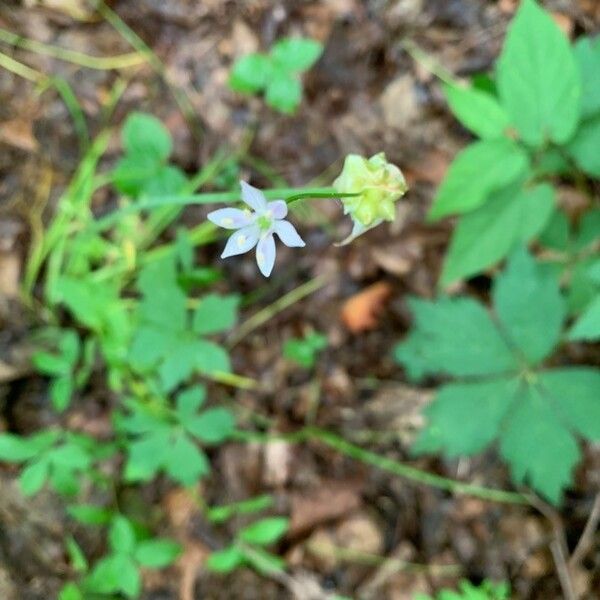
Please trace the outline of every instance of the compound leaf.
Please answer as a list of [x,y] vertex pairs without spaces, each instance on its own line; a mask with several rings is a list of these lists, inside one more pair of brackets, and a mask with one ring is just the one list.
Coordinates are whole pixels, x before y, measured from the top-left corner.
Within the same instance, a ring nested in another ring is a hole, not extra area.
[[222,332],[233,327],[237,319],[237,310],[239,303],[239,297],[235,295],[223,296],[215,294],[209,294],[203,297],[194,314],[193,321],[193,328],[196,333],[206,335]]

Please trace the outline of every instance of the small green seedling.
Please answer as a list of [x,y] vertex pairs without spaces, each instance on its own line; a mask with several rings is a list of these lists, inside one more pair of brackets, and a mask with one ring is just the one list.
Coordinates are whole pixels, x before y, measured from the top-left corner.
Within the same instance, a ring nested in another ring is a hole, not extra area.
[[268,105],[282,113],[291,114],[295,112],[301,101],[303,92],[300,74],[311,68],[323,53],[323,46],[318,42],[309,38],[291,37],[282,39],[275,43],[269,54],[253,53],[245,56],[237,60],[232,69],[229,80],[229,84],[232,90],[245,94],[255,94],[263,92]]
[[323,349],[327,347],[327,338],[323,335],[316,332],[312,332],[303,338],[291,338],[285,342],[283,350],[283,355],[290,360],[307,369],[311,369],[315,364],[318,355]]
[[257,521],[239,531],[233,542],[227,547],[210,555],[206,564],[208,568],[217,573],[229,573],[241,566],[249,566],[264,574],[283,571],[286,562],[279,557],[265,550],[264,547],[274,544],[286,533],[289,527],[289,519],[281,517],[272,517]]

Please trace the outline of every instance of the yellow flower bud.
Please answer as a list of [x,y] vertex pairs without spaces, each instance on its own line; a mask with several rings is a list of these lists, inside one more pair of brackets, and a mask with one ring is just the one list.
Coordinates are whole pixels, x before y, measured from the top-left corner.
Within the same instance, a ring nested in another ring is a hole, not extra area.
[[332,184],[338,193],[356,193],[360,195],[341,198],[345,214],[350,214],[353,220],[363,226],[368,227],[384,220],[393,222],[395,215],[394,202],[404,195],[408,188],[404,177],[399,168],[386,160],[385,154],[381,152],[368,159],[358,155],[351,154],[346,157],[342,172]]

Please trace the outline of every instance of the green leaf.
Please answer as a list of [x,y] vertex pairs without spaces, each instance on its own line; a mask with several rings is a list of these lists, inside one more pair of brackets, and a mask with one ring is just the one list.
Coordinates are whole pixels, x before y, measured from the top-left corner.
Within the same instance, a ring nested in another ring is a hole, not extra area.
[[242,57],[236,61],[231,72],[229,80],[229,85],[233,91],[249,94],[255,93],[265,88],[271,76],[272,66],[271,59],[263,54],[257,53],[253,53]]
[[204,404],[206,397],[206,388],[200,384],[179,393],[176,400],[176,409],[179,415],[180,419],[184,420],[194,415],[200,407]]
[[222,296],[215,294],[208,294],[203,297],[194,314],[193,321],[193,328],[195,332],[202,335],[206,335],[223,332],[229,329],[235,325],[237,318],[237,312],[240,298],[236,295]]
[[139,596],[141,589],[141,578],[138,568],[132,560],[124,556],[118,557],[120,563],[119,580],[119,586],[121,591],[127,596],[131,598],[136,598]]
[[540,236],[540,242],[545,246],[552,249],[560,251],[567,251],[570,239],[570,230],[568,218],[562,210],[556,210],[550,219],[544,230]]
[[50,383],[50,396],[54,409],[58,412],[63,412],[70,404],[73,392],[73,382],[72,377],[69,373],[69,375],[57,378]]
[[129,443],[127,447],[128,459],[125,468],[124,476],[125,480],[130,482],[151,480],[160,469],[169,452],[169,438],[167,433],[161,431],[156,433],[151,434]]
[[549,355],[558,343],[560,338],[565,311],[565,305],[556,279],[539,267],[535,261],[523,248],[512,254],[505,270],[495,279],[493,293],[495,310],[504,328],[512,341],[531,364],[537,364]]
[[58,376],[68,374],[70,373],[72,366],[68,360],[64,356],[51,354],[43,351],[37,351],[32,356],[32,362],[37,371],[46,375]]
[[253,548],[251,549],[242,549],[246,562],[253,567],[259,572],[267,575],[284,571],[286,565],[285,560],[280,557],[266,551],[260,548]]
[[235,428],[235,421],[231,411],[224,408],[216,408],[204,411],[201,415],[189,418],[183,424],[188,431],[202,442],[207,443],[219,443],[230,437]]
[[249,514],[262,511],[272,506],[274,502],[273,496],[267,494],[263,494],[246,500],[225,505],[212,507],[208,509],[207,514],[208,519],[213,523],[222,523],[237,515],[244,514]]
[[211,553],[206,562],[206,567],[210,570],[219,573],[230,573],[244,562],[244,556],[238,547],[232,545],[220,551]]
[[287,531],[289,527],[289,519],[282,517],[272,517],[260,520],[242,529],[239,533],[239,538],[244,541],[250,544],[263,545],[269,545],[280,539]]
[[480,304],[469,298],[442,298],[433,302],[414,299],[408,302],[415,319],[415,325],[407,340],[396,346],[395,353],[396,360],[403,365],[412,379],[421,379],[425,374],[442,373],[457,376],[474,376],[503,374],[518,368],[518,362],[486,311]]
[[168,335],[165,331],[154,325],[140,325],[135,331],[129,351],[129,359],[134,369],[142,371],[154,366],[159,362],[161,358],[167,354],[172,345],[173,341],[172,336]]
[[518,12],[509,29],[502,54],[498,62],[497,79],[501,101],[522,138],[528,144],[538,147],[551,140],[559,144],[566,142],[574,132],[580,116],[581,88],[581,77],[567,38],[549,14],[540,8],[534,0],[523,0]]
[[528,158],[524,151],[513,142],[507,139],[497,139],[480,141],[470,145],[459,153],[451,165],[434,199],[433,205],[429,213],[429,219],[436,220],[451,214],[462,214],[473,210],[485,203],[491,193],[520,179],[525,173],[528,167]]
[[32,496],[41,490],[48,476],[49,470],[49,463],[47,459],[43,458],[43,459],[30,463],[22,472],[19,478],[21,489],[25,496]]
[[199,340],[194,343],[194,354],[197,368],[204,373],[211,374],[218,372],[230,372],[231,370],[229,355],[225,349],[218,345],[205,340]]
[[582,116],[586,118],[600,112],[600,79],[597,74],[600,73],[600,36],[592,37],[581,36],[577,41],[574,48],[575,57],[578,65],[583,86],[582,91]]
[[515,377],[497,379],[476,383],[454,383],[443,386],[437,393],[433,401],[425,411],[428,423],[413,446],[413,450],[418,453],[429,453],[443,450],[445,454],[451,457],[462,455],[473,455],[483,450],[492,443],[499,433],[502,421],[511,404],[519,383]]
[[314,331],[304,338],[292,338],[286,341],[283,348],[283,355],[287,358],[295,362],[305,368],[312,368],[315,363],[317,353],[327,347],[327,337]]
[[49,453],[49,457],[54,466],[71,470],[85,470],[91,465],[91,458],[88,451],[76,443],[67,442],[62,445],[54,449]]
[[307,38],[293,37],[281,39],[273,45],[270,54],[277,66],[287,71],[296,72],[306,71],[314,65],[321,55],[323,51],[323,46],[315,40]]
[[600,293],[583,312],[569,332],[569,340],[575,340],[592,341],[600,339]]
[[67,508],[67,513],[78,522],[88,525],[103,525],[109,523],[112,518],[112,511],[95,505],[87,504],[83,504],[79,505],[72,505]]
[[203,350],[202,342],[191,339],[186,339],[182,337],[178,343],[173,344],[160,365],[158,371],[162,388],[166,392],[170,392],[190,377],[194,371],[196,364],[199,359],[199,355]]
[[155,161],[160,162],[166,160],[170,155],[172,151],[172,141],[170,133],[158,119],[151,115],[139,112],[134,112],[128,116],[123,127],[122,134],[122,143],[128,155],[142,155]]
[[[145,181],[140,191],[142,197],[158,197],[162,195],[175,195],[184,191],[188,181],[183,171],[177,167],[169,165],[163,165],[150,177]],[[143,200],[139,201],[143,204]]]
[[154,539],[142,542],[136,547],[134,558],[142,566],[153,568],[163,568],[173,563],[181,553],[182,550],[180,545],[169,540]]
[[118,555],[110,555],[98,561],[94,567],[89,577],[85,582],[85,586],[86,590],[94,593],[109,594],[117,592],[121,590],[120,582],[120,578],[122,570],[122,558]]
[[302,97],[302,85],[297,76],[291,75],[277,70],[273,75],[273,77],[267,86],[265,98],[268,105],[282,113],[287,114],[293,114],[300,104]]
[[496,98],[489,94],[470,87],[445,84],[444,91],[448,102],[453,113],[466,128],[482,138],[498,138],[502,136],[510,125],[509,117]]
[[540,374],[540,386],[544,389],[544,394],[553,399],[554,406],[559,408],[561,415],[578,434],[592,441],[596,442],[600,440],[600,369],[581,367],[572,367],[547,371]]
[[148,181],[155,177],[161,167],[160,163],[157,163],[156,158],[150,154],[136,154],[123,156],[117,163],[112,173],[112,181],[116,189],[123,194],[136,198],[139,196]]
[[597,148],[600,148],[600,114],[593,119],[586,121],[581,124],[575,136],[567,145],[566,150],[584,172],[595,177],[600,177],[600,153]]
[[574,236],[573,245],[575,250],[580,251],[584,250],[589,246],[597,242],[600,242],[600,208],[591,208],[584,213],[578,225],[576,235]]
[[494,264],[506,256],[515,246],[528,242],[542,231],[554,211],[554,190],[549,184],[542,184],[531,188],[509,187],[492,195],[487,203],[469,214],[463,216],[454,232],[444,265],[440,283],[445,286],[457,280],[471,276]]
[[113,520],[109,530],[108,539],[110,547],[114,553],[123,554],[129,554],[133,553],[136,543],[135,533],[131,522],[126,518],[118,514]]
[[30,439],[25,438],[12,434],[4,433],[0,435],[0,460],[8,462],[23,462],[35,456],[39,451],[35,444],[32,444]]
[[180,483],[187,486],[195,484],[203,476],[207,475],[210,471],[210,465],[204,453],[199,450],[196,445],[191,442],[186,435],[180,434],[175,439],[169,450],[165,464],[165,469],[171,478]]
[[58,597],[58,600],[84,600],[83,596],[76,584],[72,583],[67,583],[61,590]]
[[555,504],[559,502],[562,489],[570,483],[572,471],[580,456],[578,445],[573,436],[555,414],[551,404],[542,395],[537,387],[523,385],[520,389],[505,423],[500,440],[500,452],[510,466],[513,479],[518,483],[524,483],[527,479],[533,487]]
[[69,561],[71,565],[76,572],[85,572],[88,570],[89,566],[84,554],[80,547],[72,536],[69,536],[66,541],[66,547],[69,557]]

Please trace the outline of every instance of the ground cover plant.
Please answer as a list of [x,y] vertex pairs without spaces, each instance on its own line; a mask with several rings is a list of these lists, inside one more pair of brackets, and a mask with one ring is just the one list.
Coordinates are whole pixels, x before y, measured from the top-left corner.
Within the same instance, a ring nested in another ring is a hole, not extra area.
[[[451,233],[437,264],[424,266],[417,283],[401,291],[394,277],[418,269],[402,238],[400,256],[386,249],[401,233],[419,190],[414,164],[371,143],[360,153],[342,144],[325,173],[314,180],[285,177],[284,162],[261,160],[250,151],[263,122],[253,123],[235,145],[203,146],[201,166],[182,163],[177,132],[185,118],[194,131],[194,103],[171,79],[157,55],[108,5],[98,1],[74,18],[100,18],[136,51],[115,57],[120,65],[148,64],[177,105],[179,119],[161,119],[139,106],[116,117],[130,85],[116,77],[102,95],[102,126],[89,135],[91,118],[65,79],[44,76],[1,52],[0,66],[59,95],[73,121],[80,149],[72,174],[46,215],[33,215],[27,258],[19,284],[19,307],[27,312],[28,373],[40,384],[42,417],[22,428],[11,391],[3,411],[0,439],[1,482],[16,481],[16,496],[29,507],[49,497],[60,507],[62,568],[43,584],[42,594],[62,600],[149,598],[161,585],[168,597],[243,597],[235,577],[256,577],[258,597],[465,599],[592,597],[600,572],[595,555],[600,505],[595,476],[600,430],[600,209],[598,205],[600,129],[600,37],[580,34],[572,43],[548,10],[534,0],[522,0],[509,22],[500,54],[488,72],[466,83],[440,71],[422,51],[405,45],[421,67],[443,75],[432,83],[462,127],[462,140],[477,138],[458,152],[411,222],[423,236]],[[215,80],[238,108],[241,94],[263,93],[269,107],[259,117],[283,130],[303,118],[302,74],[326,61],[326,46],[312,38],[286,34],[272,43],[268,53],[240,53]],[[545,530],[501,568],[474,568],[477,558],[468,544],[441,547],[427,522],[449,504],[462,507],[460,516],[444,509],[463,529],[472,525],[481,544],[492,547],[509,516]],[[337,330],[328,311],[336,286],[332,272],[366,273],[372,284],[360,293],[353,285]],[[103,71],[93,58],[0,31],[0,42]],[[401,306],[385,337],[375,338],[374,368],[362,361],[386,304]],[[326,300],[298,326],[287,326],[284,312],[321,293]],[[518,570],[533,555],[544,564],[541,581]],[[384,379],[403,382],[378,404],[367,395],[386,386]],[[564,522],[568,510],[577,513],[577,525],[567,537]],[[211,592],[195,588],[199,574],[217,583]],[[359,509],[373,494],[368,485],[384,486],[369,510]],[[388,518],[384,528],[374,526],[373,512]],[[415,410],[404,405],[411,393],[419,398]],[[419,550],[406,551],[406,540],[420,540]],[[327,252],[346,261],[328,267]],[[413,514],[394,529],[402,511]],[[383,282],[373,274],[390,267]],[[317,490],[306,500],[307,481]],[[0,535],[0,567],[6,546]],[[367,254],[377,262],[360,265]]]

